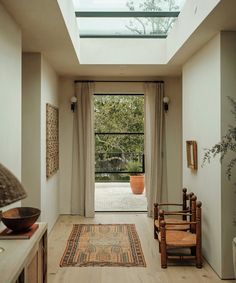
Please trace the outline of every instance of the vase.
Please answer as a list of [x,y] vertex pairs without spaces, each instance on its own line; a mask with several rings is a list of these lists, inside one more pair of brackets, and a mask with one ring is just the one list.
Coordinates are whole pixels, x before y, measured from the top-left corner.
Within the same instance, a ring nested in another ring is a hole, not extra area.
[[142,194],[144,190],[144,175],[139,175],[137,176],[130,176],[130,183],[131,189],[134,195],[135,194]]

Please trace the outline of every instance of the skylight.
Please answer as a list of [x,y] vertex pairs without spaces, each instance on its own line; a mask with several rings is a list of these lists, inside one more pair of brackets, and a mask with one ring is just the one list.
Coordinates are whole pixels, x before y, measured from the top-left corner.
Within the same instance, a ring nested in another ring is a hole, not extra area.
[[165,38],[173,25],[185,1],[186,0],[73,0],[75,7],[80,36],[81,37],[87,37],[91,38],[96,37],[116,37],[120,38],[125,37],[130,38],[134,37],[149,38]]

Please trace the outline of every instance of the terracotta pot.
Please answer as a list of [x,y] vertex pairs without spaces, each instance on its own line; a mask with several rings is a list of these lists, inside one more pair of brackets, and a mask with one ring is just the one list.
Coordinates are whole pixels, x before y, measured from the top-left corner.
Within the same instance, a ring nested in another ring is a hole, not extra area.
[[134,195],[135,194],[142,194],[144,190],[144,175],[139,175],[137,176],[130,176],[130,183],[131,189]]

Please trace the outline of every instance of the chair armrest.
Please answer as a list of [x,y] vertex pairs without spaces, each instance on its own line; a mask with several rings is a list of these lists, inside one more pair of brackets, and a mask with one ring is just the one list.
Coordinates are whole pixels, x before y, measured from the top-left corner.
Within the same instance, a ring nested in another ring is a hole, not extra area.
[[172,211],[167,210],[169,211],[164,210],[164,214],[168,215],[166,214],[170,213],[175,214],[180,214],[181,213],[185,215],[187,215],[187,213],[190,213],[190,210],[186,210],[174,211],[170,210]]
[[163,211],[163,214],[166,215],[178,215],[191,216],[192,214],[191,213],[179,212],[175,212]]
[[166,226],[173,225],[188,225],[195,224],[198,222],[194,222],[188,221],[186,222],[171,222],[165,223]]
[[167,205],[176,206],[183,206],[183,204],[177,203],[154,203],[154,206],[169,206]]

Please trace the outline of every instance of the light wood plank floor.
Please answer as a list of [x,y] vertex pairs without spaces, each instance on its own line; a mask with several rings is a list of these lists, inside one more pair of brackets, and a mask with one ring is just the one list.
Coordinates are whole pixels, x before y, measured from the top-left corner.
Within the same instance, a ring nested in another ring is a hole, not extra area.
[[[153,224],[152,219],[143,214],[135,213],[96,213],[95,219],[90,219],[77,216],[60,216],[52,231],[49,236],[48,274],[48,283],[80,283],[166,283],[179,283],[183,282],[200,283],[216,283],[221,281],[209,265],[205,263],[203,269],[198,269],[193,266],[170,266],[166,269],[161,269],[160,264],[160,256],[158,250],[158,245],[157,241],[153,239]],[[146,268],[140,267],[67,267],[60,268],[59,263],[65,248],[67,240],[72,228],[72,225],[78,223],[100,223],[104,224],[121,223],[135,223],[141,242],[147,266]],[[225,282],[236,282],[233,280],[222,281]]]

